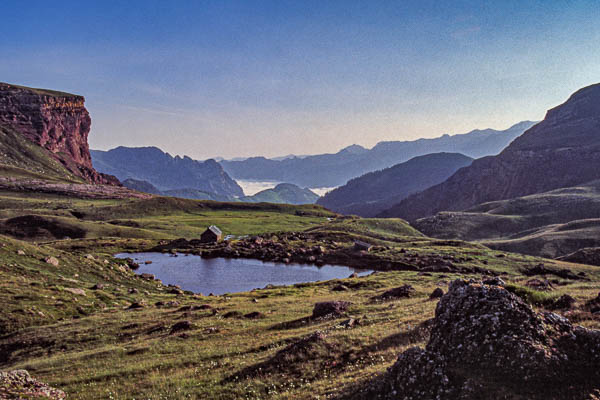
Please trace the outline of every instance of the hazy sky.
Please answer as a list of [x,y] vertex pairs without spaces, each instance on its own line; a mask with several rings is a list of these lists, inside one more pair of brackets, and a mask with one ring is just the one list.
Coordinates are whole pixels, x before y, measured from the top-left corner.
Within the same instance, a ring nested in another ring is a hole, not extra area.
[[490,127],[503,129],[523,119],[542,119],[547,109],[562,102],[576,89],[600,81],[600,1],[510,1],[349,1],[220,0],[208,1],[22,1],[2,0],[0,81],[63,90],[84,95],[92,117],[91,148],[106,149],[118,146],[157,146],[173,154],[184,154],[197,158],[334,152],[355,142],[369,148],[381,140],[405,140]]

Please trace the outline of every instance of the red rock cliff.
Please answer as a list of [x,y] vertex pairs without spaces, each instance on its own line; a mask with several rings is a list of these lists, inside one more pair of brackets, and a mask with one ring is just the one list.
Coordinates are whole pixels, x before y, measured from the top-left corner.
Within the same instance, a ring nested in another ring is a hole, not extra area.
[[88,140],[88,135],[91,125],[91,120],[88,112],[84,105],[85,97],[66,93],[40,89],[35,89],[0,83],[0,124],[9,126],[23,135],[28,139],[53,153],[56,158],[70,171],[91,183],[120,185],[119,181],[115,177],[99,173],[93,168],[89,151]]

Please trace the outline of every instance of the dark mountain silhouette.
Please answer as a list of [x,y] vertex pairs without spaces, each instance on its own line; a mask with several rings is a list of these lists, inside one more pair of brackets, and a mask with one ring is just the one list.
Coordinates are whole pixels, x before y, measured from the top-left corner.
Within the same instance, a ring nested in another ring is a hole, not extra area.
[[352,179],[345,185],[329,192],[316,202],[336,212],[347,214],[354,214],[366,217],[371,217],[387,209],[409,195],[420,191],[444,181],[460,168],[470,165],[473,159],[458,153],[437,153],[416,157],[406,162],[378,171],[368,173],[360,177]]
[[461,169],[446,181],[417,194],[414,194],[380,215],[388,217],[401,217],[412,221],[442,211],[464,210],[481,203],[518,197],[576,185],[595,180],[600,178],[600,83],[578,90],[563,104],[548,111],[544,120],[537,124],[511,143],[508,147],[497,156],[485,157],[474,161],[471,166]]
[[283,181],[305,187],[330,187],[343,185],[349,180],[369,172],[384,169],[422,155],[441,152],[459,153],[475,158],[497,154],[513,140],[535,123],[530,121],[523,121],[506,130],[500,131],[491,129],[475,130],[465,134],[447,135],[432,139],[422,139],[411,141],[397,141],[381,142],[369,150],[357,145],[352,145],[334,154],[327,154],[279,159],[268,159],[264,157],[254,157],[243,160],[233,161],[222,160],[221,165],[234,179]]
[[133,179],[147,182],[153,185],[162,192],[173,190],[190,189],[213,194],[227,198],[232,198],[243,195],[242,189],[223,169],[215,160],[197,161],[187,157],[172,156],[155,147],[144,147],[138,148],[118,147],[108,151],[91,150],[93,166],[99,171],[117,176],[121,180]]
[[286,183],[282,183],[271,189],[267,189],[259,192],[252,196],[247,196],[239,199],[244,202],[265,202],[274,203],[297,204],[312,204],[316,202],[319,196],[307,188],[301,188],[295,185]]

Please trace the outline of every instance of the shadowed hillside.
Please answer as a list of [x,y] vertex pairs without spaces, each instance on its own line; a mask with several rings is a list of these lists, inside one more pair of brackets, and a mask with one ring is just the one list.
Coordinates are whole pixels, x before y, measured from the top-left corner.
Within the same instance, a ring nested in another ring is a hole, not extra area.
[[485,157],[474,161],[470,167],[462,169],[444,182],[420,193],[413,195],[381,214],[381,216],[398,217],[413,220],[443,211],[465,210],[477,204],[498,200],[508,199],[565,187],[573,186],[600,178],[600,83],[582,89],[573,94],[565,103],[548,111],[545,119],[527,131],[496,157]]
[[408,161],[380,171],[372,172],[351,180],[345,185],[330,191],[316,202],[336,212],[347,214],[354,214],[366,217],[374,216],[390,207],[409,195],[439,183],[445,180],[460,168],[470,165],[473,159],[464,155],[455,153],[437,153],[413,158]]

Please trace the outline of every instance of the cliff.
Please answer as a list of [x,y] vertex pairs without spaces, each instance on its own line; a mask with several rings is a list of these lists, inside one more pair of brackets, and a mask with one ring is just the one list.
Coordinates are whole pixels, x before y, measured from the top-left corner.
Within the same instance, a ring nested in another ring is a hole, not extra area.
[[380,215],[388,217],[400,217],[411,220],[435,214],[440,211],[452,211],[463,210],[481,203],[518,197],[573,186],[600,178],[600,83],[578,90],[563,104],[548,111],[544,120],[531,128],[515,140],[497,156],[485,157],[474,161],[470,167],[462,168],[444,182],[408,198]]
[[89,114],[84,105],[85,97],[66,93],[48,90],[28,88],[4,83],[0,83],[0,125],[14,130],[32,142],[51,152],[53,156],[72,173],[91,183],[119,185],[119,181],[114,177],[98,173],[92,165],[88,144],[88,136],[91,125],[91,120]]

